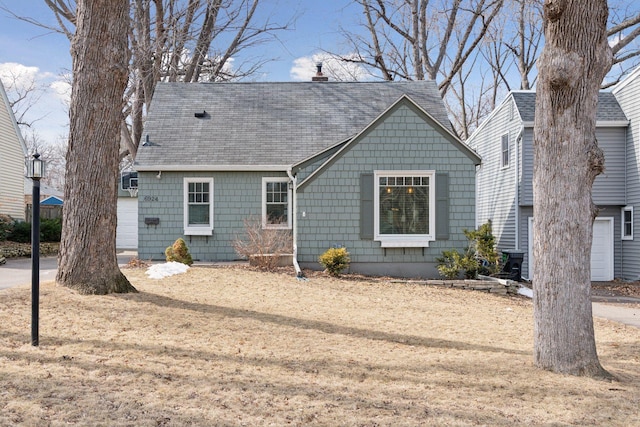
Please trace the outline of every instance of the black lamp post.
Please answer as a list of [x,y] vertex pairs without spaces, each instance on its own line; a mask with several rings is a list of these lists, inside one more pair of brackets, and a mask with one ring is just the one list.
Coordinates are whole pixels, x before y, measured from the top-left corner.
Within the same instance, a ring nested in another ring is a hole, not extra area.
[[31,342],[32,346],[39,346],[39,333],[38,329],[39,319],[39,258],[40,224],[40,179],[44,177],[45,167],[44,161],[39,159],[40,155],[36,152],[27,162],[27,176],[33,180],[32,201],[31,253],[32,259],[32,309]]

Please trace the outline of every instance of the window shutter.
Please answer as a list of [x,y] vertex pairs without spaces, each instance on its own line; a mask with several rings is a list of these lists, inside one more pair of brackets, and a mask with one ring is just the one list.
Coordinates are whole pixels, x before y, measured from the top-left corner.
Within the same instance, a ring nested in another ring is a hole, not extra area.
[[436,177],[435,181],[436,185],[435,191],[436,201],[436,229],[435,236],[437,240],[449,240],[449,226],[450,228],[449,219],[449,177],[448,173],[436,173]]
[[364,240],[373,240],[374,234],[374,177],[373,173],[364,173],[360,175],[360,238]]

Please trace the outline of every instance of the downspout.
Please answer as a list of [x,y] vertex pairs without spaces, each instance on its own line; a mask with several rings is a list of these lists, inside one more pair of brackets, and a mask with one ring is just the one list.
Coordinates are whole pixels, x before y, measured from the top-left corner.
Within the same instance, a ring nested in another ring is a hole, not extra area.
[[520,199],[519,174],[519,165],[522,158],[520,152],[521,148],[521,144],[524,133],[524,126],[522,126],[520,131],[516,139],[515,144],[516,151],[515,155],[516,159],[515,164],[515,175],[514,179],[515,183],[515,221],[516,225],[515,230],[515,249],[520,251],[520,216],[519,203]]
[[305,277],[304,276],[299,266],[297,258],[297,176],[292,175],[292,169],[290,166],[287,170],[287,174],[292,183],[292,203],[293,207],[292,218],[292,230],[293,250],[292,259],[294,268],[296,272],[296,277],[299,278]]

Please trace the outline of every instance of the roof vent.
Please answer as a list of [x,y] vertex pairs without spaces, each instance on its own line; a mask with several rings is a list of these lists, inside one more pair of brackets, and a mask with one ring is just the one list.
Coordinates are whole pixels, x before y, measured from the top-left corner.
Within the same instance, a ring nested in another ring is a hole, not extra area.
[[194,116],[197,118],[204,118],[206,115],[207,114],[205,110],[201,111],[203,112],[198,112],[194,113]]
[[312,81],[315,82],[324,82],[328,81],[328,77],[324,76],[322,72],[322,62],[317,62],[316,65],[317,70],[316,75],[312,77]]

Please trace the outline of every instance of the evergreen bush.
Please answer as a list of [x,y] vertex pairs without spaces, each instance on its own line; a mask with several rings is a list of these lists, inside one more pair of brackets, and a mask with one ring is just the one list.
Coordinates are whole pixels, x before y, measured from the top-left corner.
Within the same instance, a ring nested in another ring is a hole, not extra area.
[[326,270],[330,275],[335,276],[339,276],[342,271],[349,267],[350,259],[349,254],[346,249],[347,248],[330,248],[319,257],[319,262]]
[[173,261],[182,263],[190,266],[193,264],[193,260],[185,241],[181,238],[178,238],[173,244],[173,245],[166,248],[165,253],[167,262],[171,262]]

